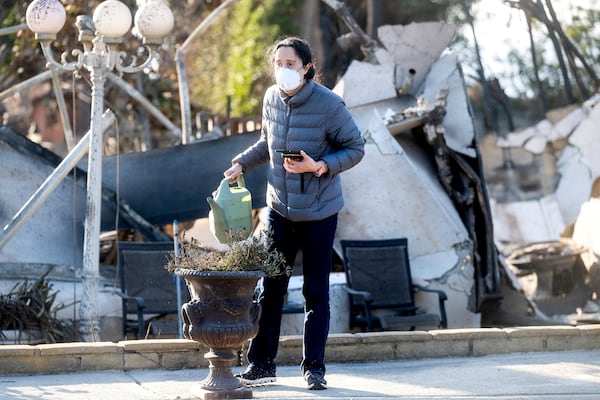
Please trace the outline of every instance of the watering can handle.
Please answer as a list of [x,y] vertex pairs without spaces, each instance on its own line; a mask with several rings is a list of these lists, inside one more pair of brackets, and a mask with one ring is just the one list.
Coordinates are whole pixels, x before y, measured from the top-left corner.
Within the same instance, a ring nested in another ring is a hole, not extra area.
[[241,174],[238,179],[237,183],[238,187],[242,188],[246,187],[245,184],[244,176],[245,175]]
[[[221,191],[222,190],[229,190],[229,184],[230,178],[228,177],[224,177],[226,178],[223,178],[215,195],[216,197]],[[244,179],[243,174],[241,174],[238,179],[236,183],[238,187],[243,188],[245,187],[245,183]]]

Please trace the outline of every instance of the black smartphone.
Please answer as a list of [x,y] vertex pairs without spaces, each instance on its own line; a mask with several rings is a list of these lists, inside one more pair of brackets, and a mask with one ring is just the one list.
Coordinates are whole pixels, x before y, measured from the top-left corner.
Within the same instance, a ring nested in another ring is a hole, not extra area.
[[304,158],[303,157],[300,152],[295,152],[282,150],[280,151],[278,150],[283,158],[290,158],[296,161],[300,161]]

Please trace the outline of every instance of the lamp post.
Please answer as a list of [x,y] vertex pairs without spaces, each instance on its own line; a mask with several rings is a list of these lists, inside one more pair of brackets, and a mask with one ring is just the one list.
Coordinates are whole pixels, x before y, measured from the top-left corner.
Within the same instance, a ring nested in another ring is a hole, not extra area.
[[114,70],[120,73],[136,73],[147,67],[156,56],[156,52],[147,45],[162,43],[162,38],[170,32],[175,24],[172,12],[162,0],[150,0],[140,7],[135,15],[135,27],[142,37],[148,53],[147,60],[135,66],[136,60],[133,56],[131,64],[124,64],[125,52],[117,50],[118,44],[122,43],[124,35],[130,30],[132,22],[131,11],[119,0],[106,0],[99,4],[94,11],[91,22],[88,16],[78,16],[76,25],[79,30],[78,40],[82,43],[83,50],[76,49],[71,52],[76,61],[67,61],[67,54],[63,54],[59,63],[55,59],[50,45],[64,25],[66,18],[66,12],[59,0],[35,0],[27,7],[26,22],[40,43],[42,50],[50,68],[56,68],[76,73],[84,68],[90,73],[92,90],[90,131],[88,158],[86,208],[82,271],[81,275],[83,290],[79,311],[80,323],[79,331],[81,339],[85,341],[95,341],[98,330],[97,290],[99,281],[99,248],[102,172],[103,129],[101,121],[103,110],[105,74]]

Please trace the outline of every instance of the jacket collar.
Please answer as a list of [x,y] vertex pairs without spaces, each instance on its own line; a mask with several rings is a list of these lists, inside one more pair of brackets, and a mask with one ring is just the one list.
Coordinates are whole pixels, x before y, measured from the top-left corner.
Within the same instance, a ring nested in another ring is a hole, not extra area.
[[310,96],[313,92],[316,84],[312,79],[307,81],[297,93],[292,96],[288,96],[287,94],[280,90],[279,91],[279,95],[282,101],[287,105],[292,107],[296,107],[305,103]]

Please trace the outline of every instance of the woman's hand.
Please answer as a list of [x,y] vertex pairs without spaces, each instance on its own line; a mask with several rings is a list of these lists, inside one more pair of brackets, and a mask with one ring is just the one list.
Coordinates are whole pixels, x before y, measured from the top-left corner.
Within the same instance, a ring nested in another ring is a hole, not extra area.
[[237,182],[243,171],[243,170],[242,166],[238,163],[233,163],[233,165],[228,169],[224,172],[224,176],[230,178],[230,182]]
[[285,170],[291,173],[304,173],[308,172],[313,173],[317,173],[318,171],[322,171],[321,174],[327,172],[327,164],[323,161],[316,161],[307,154],[302,150],[300,150],[300,154],[303,156],[302,160],[295,160],[291,158],[284,158],[283,165]]

